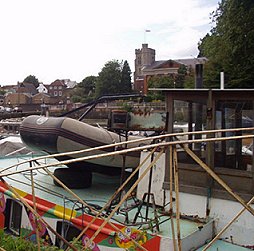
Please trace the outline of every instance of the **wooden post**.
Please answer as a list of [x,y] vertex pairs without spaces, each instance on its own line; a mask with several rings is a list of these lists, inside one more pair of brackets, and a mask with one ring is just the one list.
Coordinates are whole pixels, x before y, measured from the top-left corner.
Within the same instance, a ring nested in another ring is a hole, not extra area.
[[[216,114],[215,113],[215,106],[213,100],[212,90],[209,90],[208,94],[207,109],[206,117],[208,130],[213,130],[214,128]],[[206,204],[206,217],[208,218],[210,214],[210,210],[211,206],[210,204],[211,200],[213,187],[214,185],[214,181],[209,174],[207,174],[206,178],[207,188],[206,186],[207,191]],[[206,145],[206,161],[211,169],[214,169],[214,142],[207,142]],[[213,138],[215,134],[209,134],[208,133],[207,138]]]
[[170,149],[169,154],[169,161],[170,167],[169,171],[170,179],[170,207],[169,211],[170,217],[171,227],[173,242],[174,247],[174,251],[177,251],[177,248],[175,234],[174,225],[173,208],[173,171],[173,147],[172,145],[168,148]]
[[174,146],[173,153],[173,158],[174,176],[175,191],[176,199],[176,214],[177,236],[178,250],[181,251],[181,242],[180,225],[180,215],[179,198],[179,175],[178,170],[177,155],[176,146]]

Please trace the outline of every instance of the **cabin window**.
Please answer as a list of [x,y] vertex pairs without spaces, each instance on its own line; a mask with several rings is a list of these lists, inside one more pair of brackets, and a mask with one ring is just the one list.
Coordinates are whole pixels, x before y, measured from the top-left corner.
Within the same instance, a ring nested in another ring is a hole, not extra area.
[[8,232],[9,231],[15,235],[20,235],[21,222],[22,208],[21,204],[17,201],[9,199],[7,199],[6,215],[6,219],[5,226]]
[[[178,135],[178,139],[183,140],[196,139],[199,141],[194,143],[189,143],[188,148],[193,151],[191,155],[179,147],[177,150],[177,158],[179,169],[179,177],[180,191],[206,195],[207,188],[216,190],[213,196],[221,198],[231,198],[217,182],[210,182],[212,179],[202,167],[193,158],[194,154],[202,160],[205,164],[225,181],[233,191],[239,191],[247,200],[250,193],[253,194],[253,170],[254,166],[253,159],[253,139],[250,132],[254,124],[254,108],[253,95],[247,92],[218,90],[210,91],[175,91],[170,90],[167,94],[167,111],[169,115],[168,126],[168,132],[170,133],[179,128],[189,131],[217,130],[213,133],[200,135],[194,135],[186,136]],[[166,168],[164,188],[170,189],[169,174],[169,150],[165,156]],[[210,137],[218,140],[209,142],[204,140],[201,144],[201,140]]]
[[[81,233],[81,230],[76,227],[71,223],[69,222],[60,221],[58,222],[57,223],[57,227],[56,229],[59,234],[69,242],[70,241],[71,241]],[[57,237],[56,239],[56,243],[55,245],[63,249],[67,248],[67,245],[61,240]]]
[[114,121],[112,122],[116,123],[125,124],[126,122],[126,114],[114,114]]
[[[217,142],[215,145],[215,163],[215,167],[224,167],[232,169],[243,170],[250,171],[252,164],[252,152],[253,138],[246,138],[244,139],[239,139],[224,141]],[[215,125],[216,129],[222,129],[245,128],[249,128],[253,126],[253,120],[252,101],[247,100],[243,102],[231,100],[224,101],[220,99],[216,104]],[[216,137],[222,137],[239,136],[248,135],[249,131],[243,131],[227,132],[217,133]],[[220,162],[217,160],[222,160]]]

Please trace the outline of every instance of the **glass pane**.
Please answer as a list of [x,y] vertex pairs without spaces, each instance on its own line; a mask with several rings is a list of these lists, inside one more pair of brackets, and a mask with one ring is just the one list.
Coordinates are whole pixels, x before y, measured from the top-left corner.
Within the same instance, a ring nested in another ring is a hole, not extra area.
[[18,235],[20,234],[21,216],[22,211],[22,207],[18,202],[12,201],[11,206],[10,218],[10,222],[9,229],[14,232],[14,233]]

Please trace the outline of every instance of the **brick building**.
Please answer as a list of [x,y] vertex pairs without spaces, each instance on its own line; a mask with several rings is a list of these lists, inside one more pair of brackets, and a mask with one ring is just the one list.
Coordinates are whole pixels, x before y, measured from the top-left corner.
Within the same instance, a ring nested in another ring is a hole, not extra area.
[[[43,87],[41,83],[41,88],[36,88],[33,84],[29,83],[19,83],[13,87],[13,91],[6,94],[4,98],[4,105],[10,107],[19,106],[23,108],[23,111],[33,111],[40,110],[42,105],[47,105],[54,110],[59,109],[64,110],[66,105],[70,106],[70,100],[69,96],[71,91],[75,85],[72,83],[77,83],[69,80],[56,80],[49,85],[43,85]],[[69,85],[66,84],[68,81]]]
[[207,58],[200,58],[178,59],[172,60],[172,59],[156,61],[155,58],[155,50],[148,47],[148,44],[142,44],[142,49],[135,49],[135,61],[134,84],[134,90],[144,94],[147,93],[147,82],[151,76],[172,75],[177,75],[179,69],[181,65],[185,65],[188,69],[192,68],[196,76],[200,75],[202,72],[202,65],[206,62]]

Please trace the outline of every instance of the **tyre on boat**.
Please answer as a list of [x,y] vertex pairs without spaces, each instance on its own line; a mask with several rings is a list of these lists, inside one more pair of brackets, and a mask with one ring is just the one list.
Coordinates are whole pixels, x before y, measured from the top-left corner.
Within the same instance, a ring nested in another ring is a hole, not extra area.
[[[92,172],[88,170],[77,169],[65,168],[56,168],[54,172],[54,176],[57,178],[65,185],[69,188],[76,189],[85,188],[89,188],[92,184]],[[54,184],[58,186],[61,186],[58,182],[54,180]]]

